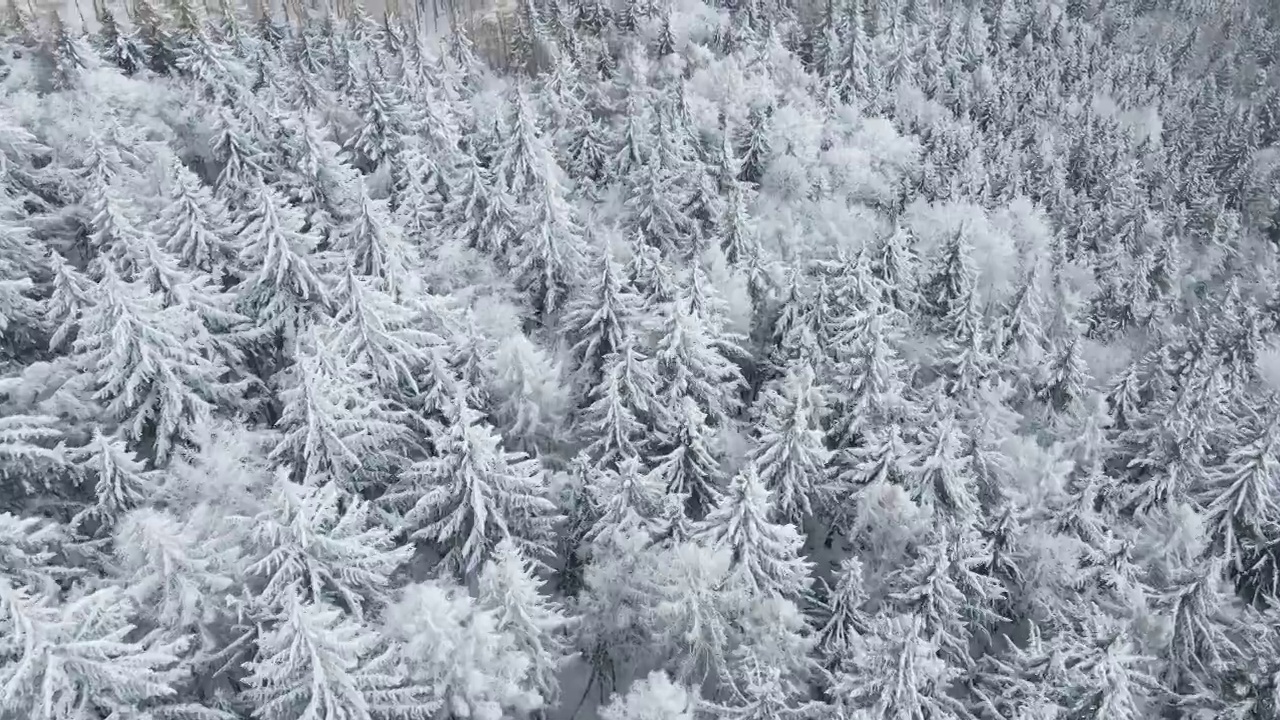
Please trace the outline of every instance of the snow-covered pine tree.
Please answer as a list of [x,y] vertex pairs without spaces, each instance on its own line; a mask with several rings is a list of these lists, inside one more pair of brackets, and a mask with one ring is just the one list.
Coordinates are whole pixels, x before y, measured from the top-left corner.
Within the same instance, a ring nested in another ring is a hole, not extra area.
[[412,136],[406,139],[406,148],[402,151],[404,168],[402,176],[391,190],[388,206],[406,239],[421,251],[427,251],[435,247],[444,239],[439,231],[446,205],[452,196],[449,180],[463,161],[456,143],[452,146],[453,153],[445,159],[441,159],[436,148],[420,138]]
[[1154,706],[1154,698],[1159,692],[1159,682],[1151,672],[1152,658],[1141,653],[1127,630],[1105,621],[1094,620],[1066,658],[1073,668],[1060,688],[1068,712],[1102,714],[1121,720],[1129,720],[1144,717]]
[[458,167],[449,180],[450,194],[441,211],[440,230],[443,237],[486,252],[498,258],[503,257],[519,233],[521,225],[517,219],[513,197],[496,181],[492,169],[483,164],[473,148],[463,154]]
[[872,615],[863,607],[868,598],[862,566],[855,556],[841,561],[835,576],[835,584],[826,584],[826,593],[821,606],[822,620],[815,633],[816,647],[829,670],[839,666],[843,660],[857,652],[859,643],[871,630]]
[[[215,185],[218,194],[227,202],[236,202],[253,197],[257,182],[266,180],[267,164],[271,159],[264,147],[265,141],[251,133],[244,123],[231,109],[221,109],[214,121],[214,134],[210,141],[212,155],[220,167],[216,176]],[[246,112],[254,111],[250,107]]]
[[589,489],[596,517],[582,538],[586,542],[596,544],[610,544],[639,531],[655,537],[662,532],[661,521],[663,498],[666,488],[654,482],[655,478],[644,472],[638,458],[630,457],[619,462],[616,470],[604,470],[597,475]]
[[969,458],[962,455],[967,439],[948,399],[940,395],[935,399],[911,458],[908,482],[914,499],[947,521],[961,526],[970,525],[977,520],[980,509],[975,488]]
[[723,214],[720,220],[719,243],[729,264],[737,266],[759,256],[759,232],[757,223],[750,211],[753,190],[744,184],[733,179],[725,199]]
[[[977,280],[977,269],[973,256],[973,245],[968,227],[963,225],[954,232],[948,234],[936,260],[934,270],[925,280],[921,288],[921,294],[925,313],[938,321],[941,330],[954,330],[958,325],[954,322],[947,322],[947,318],[966,319],[962,312],[974,293]],[[945,334],[959,336],[960,332],[950,332]]]
[[31,237],[31,231],[22,208],[12,193],[0,186],[0,279],[0,323],[0,357],[12,357],[30,350],[44,341],[45,329],[37,293],[36,280],[44,275],[48,264],[45,260],[46,249]]
[[403,169],[400,165],[399,151],[403,148],[406,136],[412,133],[411,113],[398,89],[391,85],[371,66],[366,66],[359,78],[360,92],[355,96],[356,104],[353,108],[361,120],[355,131],[344,145],[352,154],[359,169],[367,174],[378,172],[389,173],[389,177],[396,178],[401,176]]
[[1002,359],[1022,368],[1037,366],[1045,350],[1046,342],[1044,327],[1045,320],[1040,289],[1038,285],[1039,277],[1037,266],[1033,265],[1018,286],[1008,304],[998,328],[998,351]]
[[857,447],[866,433],[896,418],[910,416],[910,392],[906,376],[907,368],[896,346],[900,334],[892,318],[874,304],[852,331],[837,341],[834,350],[838,360],[831,372],[831,379],[826,389],[832,399],[828,436],[834,447]]
[[97,34],[93,36],[92,41],[102,59],[116,66],[125,76],[132,76],[147,65],[145,50],[132,27],[122,27],[109,8],[100,8],[97,13],[99,25]]
[[91,592],[78,589],[65,601],[10,585],[7,579],[0,579],[0,678],[0,708],[31,720],[56,720],[77,715],[90,706],[115,714],[141,711],[173,696],[174,644],[149,642],[150,638],[130,638],[135,628],[131,621],[136,609],[132,601],[120,588],[109,586]]
[[679,169],[664,168],[661,163],[661,153],[651,149],[650,156],[626,179],[627,195],[625,201],[626,226],[639,240],[658,249],[666,256],[688,255],[692,249],[695,229],[693,220],[685,214],[683,209],[689,201],[680,181]]
[[119,422],[123,430],[134,443],[146,443],[157,462],[164,463],[178,446],[195,441],[198,429],[220,403],[231,402],[236,387],[225,382],[226,369],[209,353],[198,320],[183,306],[161,308],[158,298],[136,283],[123,280],[109,263],[100,263],[102,277],[95,290],[95,304],[84,310],[73,346],[74,361],[87,373],[85,378],[95,400],[102,402],[108,417]]
[[731,560],[731,573],[740,578],[752,592],[794,599],[803,596],[809,589],[811,565],[800,553],[803,540],[793,525],[774,523],[771,518],[776,514],[771,493],[765,486],[752,463],[748,463],[733,480],[715,507],[699,525],[696,535],[704,542],[729,552]]
[[435,378],[422,376],[431,374],[424,370],[433,364],[433,354],[445,348],[444,338],[422,327],[425,317],[411,306],[381,289],[376,279],[359,276],[351,265],[334,290],[336,308],[334,318],[323,328],[329,335],[325,348],[335,351],[350,367],[359,368],[372,376],[379,391],[390,398],[405,399],[414,398],[434,385]]
[[352,216],[336,233],[332,247],[345,255],[357,274],[372,278],[384,292],[397,299],[415,295],[420,289],[421,261],[415,248],[403,235],[399,226],[393,222],[386,200],[375,200],[370,197],[367,187],[361,181],[351,192],[354,196]]
[[815,310],[825,298],[821,297],[826,291],[825,282],[817,282],[817,292],[809,293],[806,288],[808,282],[801,270],[792,270],[785,295],[781,300],[777,315],[773,320],[770,339],[772,347],[770,362],[776,374],[789,365],[802,363],[817,364],[823,355],[818,335],[819,327],[813,323]]
[[252,589],[262,607],[269,611],[289,611],[290,603],[335,603],[358,618],[389,600],[389,579],[412,557],[412,547],[395,545],[390,531],[375,520],[371,503],[344,492],[332,483],[308,486],[296,484],[280,473],[265,507],[256,516],[239,518],[245,525],[248,564],[244,572],[256,581]]
[[948,393],[962,398],[969,397],[978,392],[988,382],[995,370],[996,360],[992,353],[985,315],[979,306],[976,289],[971,288],[953,304],[951,310],[939,321],[943,336],[940,358],[940,369],[946,380]]
[[1080,349],[1081,339],[1073,328],[1067,330],[1067,336],[1054,339],[1044,381],[1037,393],[1038,397],[1045,401],[1058,413],[1076,409],[1083,400],[1088,391],[1091,380]]
[[82,573],[65,565],[66,557],[64,547],[72,538],[64,525],[43,518],[21,517],[6,512],[0,514],[0,581],[6,588],[26,588],[29,594],[40,596],[53,595],[59,591],[58,583],[73,579]]
[[765,105],[752,105],[749,110],[746,125],[741,130],[737,139],[739,148],[736,155],[741,158],[738,180],[759,185],[772,156],[772,150],[770,146],[771,120],[773,108]]
[[340,228],[352,222],[360,207],[359,189],[364,185],[357,171],[349,162],[349,156],[330,138],[327,130],[315,116],[305,115],[300,117],[285,116],[281,120],[280,129],[279,152],[290,160],[273,183],[274,188],[302,210],[306,230],[327,240]]
[[218,280],[228,271],[235,269],[236,253],[226,206],[193,172],[175,160],[170,165],[169,203],[161,212],[156,225],[156,233],[163,243],[163,247],[186,267],[208,273]]
[[595,252],[589,277],[594,278],[594,282],[586,285],[568,302],[561,323],[569,340],[585,386],[590,388],[601,382],[607,357],[620,349],[625,335],[639,330],[641,299],[630,287],[621,265],[614,257],[612,244],[606,240]]
[[636,458],[648,453],[644,436],[648,421],[657,413],[657,383],[652,362],[638,349],[635,334],[627,333],[622,338],[618,348],[604,357],[600,382],[589,390],[586,398],[589,403],[580,415],[578,433],[588,445],[587,450],[601,467],[611,467],[628,458]]
[[558,604],[543,594],[532,564],[521,553],[514,542],[508,539],[499,543],[478,578],[478,604],[495,615],[499,631],[511,634],[518,649],[529,657],[534,688],[541,694],[545,703],[552,705],[557,701],[560,689],[559,670],[569,655],[564,636],[568,620]]
[[1248,627],[1244,608],[1216,562],[1211,561],[1184,568],[1174,577],[1170,587],[1157,598],[1156,606],[1168,618],[1171,627],[1167,657],[1162,675],[1163,684],[1181,696],[1196,696],[1208,689],[1222,697],[1222,683],[1230,681],[1231,669],[1248,659],[1253,651],[1248,644],[1235,640],[1236,634]]
[[639,243],[631,243],[631,256],[627,263],[627,277],[640,295],[647,310],[660,314],[664,304],[673,302],[679,292],[678,277],[670,262],[666,260],[658,249],[650,245]]
[[304,221],[299,212],[259,178],[249,200],[250,204],[238,232],[241,245],[239,258],[242,265],[253,270],[240,287],[246,311],[254,317],[262,329],[271,333],[287,348],[291,348],[295,338],[313,322],[317,315],[327,311],[332,302],[330,281],[322,272],[322,266],[315,254],[319,240],[315,235],[304,230]]
[[237,558],[223,553],[223,548],[203,543],[193,525],[181,523],[169,513],[149,508],[140,508],[124,516],[117,525],[114,537],[115,571],[127,593],[141,607],[146,608],[145,618],[170,638],[193,637],[195,647],[187,648],[206,657],[213,655],[235,639],[225,630],[232,624],[228,592],[236,582],[228,572]]
[[48,73],[47,81],[52,91],[68,91],[80,87],[81,73],[97,60],[78,34],[73,33],[62,20],[59,13],[55,10],[49,15],[48,26],[38,48],[38,54]]
[[513,210],[519,229],[506,257],[518,286],[530,295],[535,309],[543,316],[560,309],[571,289],[580,282],[584,268],[582,228],[575,209],[568,201],[571,185],[556,159],[553,150],[535,125],[532,108],[522,90],[515,94],[512,126],[499,151],[493,167],[497,184],[514,202]]
[[972,663],[970,649],[973,638],[980,638],[1001,619],[992,609],[1005,592],[997,580],[981,572],[991,556],[973,529],[939,530],[931,541],[921,546],[919,556],[907,565],[900,568],[889,581],[890,596],[904,612],[912,613],[921,624],[921,631],[938,644],[941,660],[957,668],[968,668]]
[[16,413],[0,417],[0,481],[10,488],[7,492],[15,499],[53,486],[56,476],[54,472],[70,466],[71,460],[62,444],[64,429],[60,427],[59,419],[51,415]]
[[664,411],[669,414],[656,440],[657,452],[652,458],[654,476],[666,489],[669,496],[684,498],[686,515],[693,520],[701,520],[718,501],[725,484],[721,464],[712,444],[713,439],[706,415],[691,398],[686,397],[675,401],[677,405]]
[[831,693],[836,699],[836,716],[840,718],[931,718],[939,720],[955,720],[964,716],[964,706],[947,692],[962,672],[939,657],[939,645],[925,630],[921,621],[912,615],[887,614],[876,618],[868,632],[866,638],[835,673]]
[[400,525],[416,539],[435,543],[442,554],[445,568],[461,577],[475,577],[500,541],[510,538],[527,555],[538,560],[545,555],[550,543],[555,506],[546,495],[546,477],[539,461],[519,452],[506,451],[490,425],[459,396],[448,409],[450,426],[435,455],[420,461],[407,468],[383,500],[393,508],[404,508]]
[[1265,479],[1273,477],[1280,462],[1280,416],[1254,419],[1247,442],[1230,450],[1222,463],[1210,469],[1203,485],[1196,490],[1197,501],[1204,509],[1210,554],[1220,558],[1235,572],[1246,572],[1257,549],[1273,543],[1280,528],[1280,498],[1276,498],[1274,486]]
[[701,317],[690,311],[684,299],[677,297],[666,305],[664,318],[654,351],[659,383],[659,394],[665,401],[668,412],[680,410],[678,404],[682,398],[691,399],[712,426],[725,427],[741,406],[740,394],[743,384],[740,371],[721,351],[713,331]]
[[351,492],[368,487],[382,487],[393,478],[411,441],[401,417],[403,413],[381,394],[368,367],[346,361],[344,349],[335,344],[334,333],[316,333],[300,338],[294,363],[279,376],[282,408],[276,424],[282,433],[271,453],[271,460],[288,467],[294,480],[311,486],[331,482]]
[[524,449],[532,453],[548,451],[558,445],[561,439],[558,435],[571,401],[567,391],[559,381],[562,374],[559,366],[546,351],[523,334],[513,334],[499,343],[490,364],[491,370],[488,405],[490,419],[512,449]]
[[813,515],[815,506],[823,505],[822,491],[832,453],[826,447],[822,427],[825,411],[825,402],[821,392],[814,382],[814,372],[806,364],[789,370],[781,382],[766,388],[757,401],[758,436],[748,458],[756,467],[761,481],[773,496],[779,518],[798,524]]
[[917,285],[916,274],[919,263],[919,259],[915,253],[913,235],[905,228],[899,225],[894,231],[886,236],[876,249],[873,257],[872,270],[884,288],[887,302],[899,312],[911,313],[918,306],[921,299],[916,291]]
[[156,471],[146,469],[144,462],[126,448],[125,440],[117,435],[104,434],[100,428],[95,428],[88,444],[74,449],[71,453],[82,481],[93,483],[94,502],[76,514],[70,525],[82,530],[87,522],[93,531],[110,531],[126,513],[145,504],[157,489],[159,477]]
[[412,717],[434,712],[439,705],[424,686],[404,686],[396,671],[397,651],[383,647],[383,642],[371,629],[320,599],[304,600],[296,588],[285,588],[283,602],[273,618],[274,624],[259,637],[256,657],[247,664],[242,697],[253,709],[253,714],[266,720],[306,719],[311,720],[367,720],[390,710]]

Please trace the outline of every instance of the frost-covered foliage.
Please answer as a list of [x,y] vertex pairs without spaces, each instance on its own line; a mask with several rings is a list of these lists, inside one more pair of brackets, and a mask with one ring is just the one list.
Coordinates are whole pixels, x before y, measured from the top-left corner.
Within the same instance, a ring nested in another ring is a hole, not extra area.
[[3,12],[0,96],[0,718],[48,720],[788,719],[938,720],[1275,718],[1280,706],[1280,348],[1280,72],[1280,15],[1265,1],[516,0],[470,15],[457,3],[363,9],[139,0],[93,4],[90,25],[16,1]]

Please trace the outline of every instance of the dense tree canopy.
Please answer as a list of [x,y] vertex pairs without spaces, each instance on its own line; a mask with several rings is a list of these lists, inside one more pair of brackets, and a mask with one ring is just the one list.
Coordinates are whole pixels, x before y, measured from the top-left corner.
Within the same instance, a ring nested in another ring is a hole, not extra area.
[[458,718],[978,720],[1070,719],[1271,720],[1280,709],[1280,12],[1262,0],[515,0],[483,14],[426,3],[367,11],[135,0],[125,9],[98,2],[86,22],[11,1],[4,12],[0,104],[0,718],[51,720],[447,720]]

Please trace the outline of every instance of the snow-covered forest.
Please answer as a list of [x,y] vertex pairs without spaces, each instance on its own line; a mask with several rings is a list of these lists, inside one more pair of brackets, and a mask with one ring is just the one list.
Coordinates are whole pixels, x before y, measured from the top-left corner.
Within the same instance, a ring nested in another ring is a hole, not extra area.
[[127,16],[100,2],[88,23],[10,0],[5,10],[0,92],[0,720],[804,720],[1273,720],[1280,716],[1280,8],[1275,2],[1196,0],[518,0],[500,32],[427,32],[410,17],[285,6],[275,15],[184,0],[130,0]]

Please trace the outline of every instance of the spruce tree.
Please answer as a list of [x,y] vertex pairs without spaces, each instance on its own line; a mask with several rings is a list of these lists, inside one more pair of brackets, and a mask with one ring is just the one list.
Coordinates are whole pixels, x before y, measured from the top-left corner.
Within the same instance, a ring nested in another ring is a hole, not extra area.
[[857,322],[852,332],[837,341],[834,350],[838,361],[831,374],[831,384],[828,389],[833,405],[829,425],[829,439],[838,447],[856,446],[864,434],[880,423],[905,416],[908,404],[907,368],[896,346],[900,334],[892,318],[873,304]]
[[947,663],[959,668],[971,666],[970,644],[975,638],[999,621],[1001,617],[992,609],[1005,592],[997,580],[980,571],[988,558],[982,543],[973,530],[961,529],[957,531],[943,530],[920,549],[920,555],[896,572],[889,580],[891,597],[903,611],[914,614],[921,624],[921,631],[938,643],[941,656]]
[[598,516],[584,535],[584,540],[590,543],[606,544],[614,542],[637,530],[656,537],[662,529],[660,519],[665,487],[654,483],[654,477],[644,472],[638,459],[633,457],[619,463],[617,470],[607,470],[598,474],[590,491]]
[[357,103],[355,110],[360,119],[360,124],[345,145],[352,154],[359,169],[366,173],[378,171],[388,172],[392,178],[400,177],[399,154],[405,143],[405,137],[411,133],[412,127],[409,110],[400,94],[371,68],[366,68],[360,78],[361,92],[357,94]]
[[0,188],[0,277],[4,278],[0,283],[0,357],[11,357],[22,353],[43,341],[44,329],[35,279],[44,274],[47,264],[44,259],[45,249],[33,239],[21,208],[14,198],[6,191]]
[[555,703],[559,694],[558,672],[568,653],[563,635],[568,620],[559,606],[540,591],[541,583],[535,574],[533,566],[520,552],[512,541],[504,540],[495,548],[493,556],[479,576],[479,605],[494,613],[499,631],[512,634],[517,648],[529,657],[531,665],[532,684],[548,705]]
[[427,713],[435,705],[425,693],[415,688],[397,688],[396,658],[392,651],[380,648],[381,642],[371,629],[346,616],[337,608],[319,601],[306,602],[290,590],[271,627],[261,635],[256,656],[248,664],[243,697],[254,709],[254,714],[267,720],[298,718],[366,720],[391,699],[401,712]]
[[599,383],[588,391],[587,404],[581,413],[579,434],[588,445],[587,451],[603,467],[611,467],[626,459],[639,457],[646,449],[645,432],[658,409],[657,384],[652,361],[639,350],[635,336],[629,333],[624,335],[618,349],[605,357],[601,370],[602,377]]
[[724,484],[723,472],[713,447],[706,416],[691,398],[679,399],[675,408],[668,409],[667,425],[657,437],[657,452],[652,458],[654,476],[667,490],[668,494],[682,499],[688,517],[695,520],[703,518],[720,497]]
[[328,347],[338,353],[350,365],[361,368],[372,376],[378,389],[390,398],[413,398],[437,385],[440,378],[424,370],[437,365],[438,355],[445,348],[445,338],[421,327],[424,314],[380,288],[377,278],[360,277],[353,266],[349,266],[334,291],[336,307],[332,322],[326,325],[330,338]]
[[619,350],[627,333],[636,331],[639,320],[640,298],[628,285],[622,267],[612,255],[612,248],[607,245],[598,249],[591,275],[595,280],[567,304],[562,322],[584,380],[589,387],[603,380],[603,368],[609,355]]
[[1259,420],[1245,443],[1230,450],[1223,463],[1210,470],[1203,486],[1196,490],[1197,501],[1204,508],[1209,544],[1208,551],[1225,562],[1236,572],[1244,572],[1257,548],[1267,545],[1275,539],[1280,528],[1280,510],[1273,486],[1267,479],[1274,476],[1274,469],[1280,460],[1280,423],[1274,418]]
[[402,648],[398,655],[401,671],[410,684],[424,687],[437,707],[449,707],[476,717],[500,717],[506,714],[524,714],[541,706],[541,697],[530,685],[530,659],[517,645],[513,634],[499,630],[496,614],[478,605],[465,588],[438,581],[409,585],[386,614],[380,631],[388,640]]
[[572,207],[567,201],[568,190],[561,172],[548,152],[541,158],[548,164],[540,188],[532,189],[530,203],[517,211],[523,228],[509,255],[509,261],[518,286],[528,294],[536,311],[543,317],[560,310],[571,290],[580,283],[583,270],[582,241],[582,227]]
[[500,439],[482,417],[459,397],[449,410],[451,426],[437,451],[438,455],[419,461],[408,468],[383,500],[393,507],[404,508],[400,526],[416,539],[437,543],[446,569],[462,577],[475,577],[500,541],[510,539],[533,559],[544,555],[549,545],[554,505],[546,496],[544,472],[538,461],[520,453],[503,450]]
[[496,257],[503,257],[519,233],[520,223],[517,219],[513,198],[495,179],[492,170],[484,165],[472,152],[464,153],[456,171],[449,181],[450,195],[441,211],[440,231],[445,237],[492,254]]
[[0,480],[7,486],[17,486],[11,491],[15,498],[48,489],[53,486],[57,471],[66,469],[72,462],[61,443],[64,433],[57,417],[40,414],[10,414],[0,418]]
[[368,188],[360,182],[353,193],[355,202],[352,217],[337,231],[332,248],[344,254],[357,274],[374,280],[377,286],[392,297],[398,299],[415,294],[420,286],[418,278],[421,262],[415,248],[406,240],[399,226],[394,223],[386,200],[374,200],[369,195]]
[[715,547],[727,550],[731,558],[731,573],[740,578],[752,592],[789,598],[798,598],[809,589],[811,564],[801,554],[802,539],[793,525],[775,523],[771,519],[776,513],[772,498],[750,461],[733,480],[714,508],[699,525],[697,537]]
[[862,565],[855,557],[842,560],[835,576],[835,583],[826,587],[827,592],[821,608],[823,620],[816,632],[816,646],[829,668],[838,667],[841,662],[855,653],[862,638],[872,630],[872,615],[863,607],[868,597]]
[[947,401],[939,396],[936,401],[910,459],[909,482],[913,497],[923,506],[937,512],[940,517],[963,526],[973,523],[978,517],[979,507],[969,459],[962,455],[967,439]]
[[186,267],[212,274],[216,278],[235,268],[236,255],[227,208],[195,174],[177,161],[170,165],[170,203],[161,211],[156,230],[164,248]]
[[133,29],[121,27],[114,15],[108,8],[100,8],[98,12],[99,27],[98,32],[93,38],[99,55],[105,60],[115,65],[127,76],[132,76],[147,65],[147,60],[144,47]]
[[325,239],[336,236],[341,228],[351,232],[346,226],[353,224],[364,199],[359,193],[363,185],[355,168],[350,164],[349,155],[328,137],[328,130],[312,114],[298,117],[287,116],[280,121],[280,153],[289,159],[272,185],[284,196],[301,208],[307,231]]
[[738,395],[742,382],[740,371],[722,353],[712,332],[703,319],[689,310],[684,300],[677,298],[665,306],[666,313],[654,353],[660,385],[659,394],[667,403],[668,411],[680,409],[674,405],[684,398],[689,398],[712,425],[725,426],[742,404]]
[[5,642],[0,643],[0,675],[5,681],[0,696],[0,706],[34,720],[52,720],[72,716],[88,705],[125,710],[154,705],[175,694],[176,645],[131,636],[136,627],[131,621],[135,611],[133,602],[119,587],[109,586],[92,591],[80,589],[64,601],[24,587],[13,587],[6,579],[0,580],[0,628],[4,629]]
[[910,614],[887,614],[876,619],[859,649],[850,656],[835,674],[832,692],[836,700],[837,716],[844,718],[934,718],[948,720],[964,717],[964,706],[947,692],[962,670],[938,659],[939,647],[918,618]]
[[246,309],[257,319],[259,326],[289,342],[312,323],[315,317],[330,306],[332,290],[315,256],[318,238],[305,230],[302,218],[280,195],[259,180],[239,233],[241,248],[239,257],[241,264],[253,270],[241,286]]
[[83,528],[88,522],[93,529],[110,531],[126,513],[145,504],[148,498],[154,494],[158,485],[158,472],[147,469],[135,454],[128,451],[122,438],[105,434],[99,429],[95,429],[89,444],[73,451],[79,474],[87,481],[93,482],[94,503],[75,515],[72,521],[72,527]]
[[741,158],[737,180],[759,186],[771,158],[772,149],[770,145],[770,127],[772,108],[764,105],[755,105],[750,108],[746,125],[739,130],[737,141],[738,148],[737,156]]
[[342,350],[326,337],[310,334],[301,338],[295,363],[279,376],[281,411],[277,425],[281,435],[270,455],[272,460],[290,468],[291,475],[298,482],[315,485],[332,482],[347,490],[382,486],[397,472],[402,450],[409,442],[408,434],[391,403],[380,395],[368,368],[342,359]]
[[779,517],[798,524],[813,515],[815,505],[821,506],[824,499],[820,494],[832,453],[826,447],[821,424],[824,413],[824,400],[819,389],[815,386],[813,370],[806,365],[791,370],[781,382],[766,389],[758,400],[759,436],[748,458],[758,469],[760,479],[773,495]]
[[668,675],[660,671],[655,671],[648,676],[639,680],[623,695],[617,695],[600,710],[602,720],[693,720],[696,703],[689,690],[672,682]]
[[161,308],[159,299],[137,284],[124,281],[109,263],[100,263],[102,278],[97,285],[95,304],[84,311],[73,346],[73,358],[84,371],[94,399],[101,402],[108,417],[116,421],[134,443],[147,443],[157,461],[163,463],[180,446],[197,441],[199,430],[219,404],[232,401],[235,388],[224,383],[226,369],[208,353],[200,332],[198,320],[184,307]]
[[374,520],[372,504],[346,493],[333,484],[299,485],[280,473],[263,508],[253,517],[244,517],[246,548],[250,562],[244,570],[253,581],[252,587],[259,603],[268,611],[288,611],[293,603],[338,603],[358,619],[371,607],[379,607],[387,601],[389,579],[412,555],[412,547],[396,545],[389,530]]

